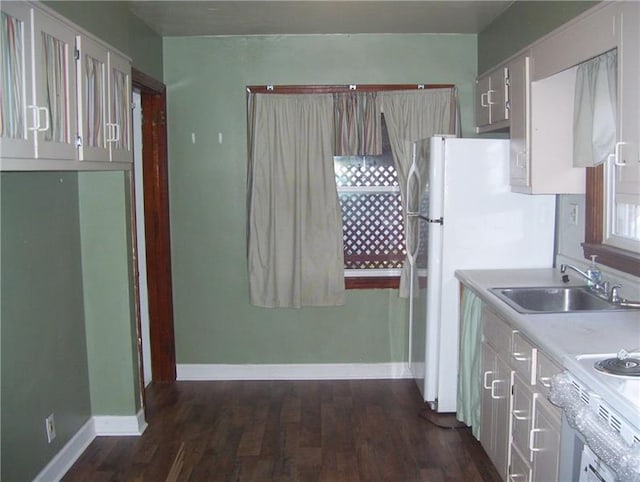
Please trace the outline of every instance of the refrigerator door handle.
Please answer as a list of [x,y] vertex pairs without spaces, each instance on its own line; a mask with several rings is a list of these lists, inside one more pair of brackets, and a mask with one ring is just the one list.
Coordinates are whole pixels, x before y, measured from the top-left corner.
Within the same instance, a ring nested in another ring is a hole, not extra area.
[[437,224],[444,225],[444,222],[443,217],[435,218],[431,218],[421,215],[418,216],[418,217],[423,220],[429,223],[433,223]]

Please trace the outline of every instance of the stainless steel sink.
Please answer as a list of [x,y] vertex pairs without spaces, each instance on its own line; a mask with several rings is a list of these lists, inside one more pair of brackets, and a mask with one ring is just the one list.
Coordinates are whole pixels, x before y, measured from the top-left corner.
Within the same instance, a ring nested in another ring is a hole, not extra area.
[[573,286],[569,287],[529,287],[497,288],[489,289],[492,293],[520,313],[528,314],[537,313],[565,313],[595,311],[619,311],[628,309],[616,304],[605,300],[589,290],[586,286]]

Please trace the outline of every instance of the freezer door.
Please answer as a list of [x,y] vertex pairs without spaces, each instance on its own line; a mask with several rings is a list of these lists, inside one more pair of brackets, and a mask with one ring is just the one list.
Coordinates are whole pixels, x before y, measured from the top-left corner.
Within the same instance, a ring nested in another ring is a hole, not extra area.
[[409,285],[409,335],[409,364],[411,372],[421,392],[423,391],[425,356],[424,340],[426,313],[425,294],[426,282],[426,223],[420,218],[425,212],[425,207],[428,203],[428,184],[427,180],[429,161],[430,139],[424,139],[411,143],[410,150],[412,159],[405,190],[406,208],[405,227],[405,235],[409,265],[408,281]]

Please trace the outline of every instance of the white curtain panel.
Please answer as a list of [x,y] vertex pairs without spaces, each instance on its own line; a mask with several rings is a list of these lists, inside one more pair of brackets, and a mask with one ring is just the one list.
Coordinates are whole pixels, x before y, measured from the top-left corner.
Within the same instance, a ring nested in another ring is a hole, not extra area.
[[[409,91],[392,91],[380,93],[384,115],[401,191],[402,202],[406,212],[408,206],[417,206],[424,193],[428,170],[427,162],[429,153],[419,156],[418,170],[420,174],[421,184],[413,183],[414,191],[410,193],[406,192],[407,177],[412,164],[412,142],[423,140],[439,134],[452,134],[456,133],[455,98],[454,88]],[[401,274],[399,296],[407,299],[409,295],[410,268],[408,260],[405,260]],[[408,218],[405,227],[405,237],[413,236],[418,230],[418,218]]]
[[615,49],[583,63],[578,66],[576,77],[574,113],[574,132],[573,163],[574,167],[590,167],[603,163],[614,151],[616,139],[617,93],[617,54]]
[[341,213],[336,187],[333,160],[333,99],[331,94],[249,94],[248,115],[249,164],[248,169],[248,266],[251,304],[263,307],[331,306],[344,304],[344,270]]

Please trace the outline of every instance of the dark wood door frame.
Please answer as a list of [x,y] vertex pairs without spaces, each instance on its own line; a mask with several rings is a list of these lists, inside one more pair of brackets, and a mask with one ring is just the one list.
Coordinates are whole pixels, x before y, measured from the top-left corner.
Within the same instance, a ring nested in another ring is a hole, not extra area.
[[169,209],[168,168],[166,110],[166,88],[164,84],[137,70],[132,68],[132,85],[141,92],[142,112],[142,155],[144,191],[145,243],[147,266],[148,299],[149,307],[152,380],[156,382],[172,382],[176,380],[176,365],[172,294],[171,256]]

